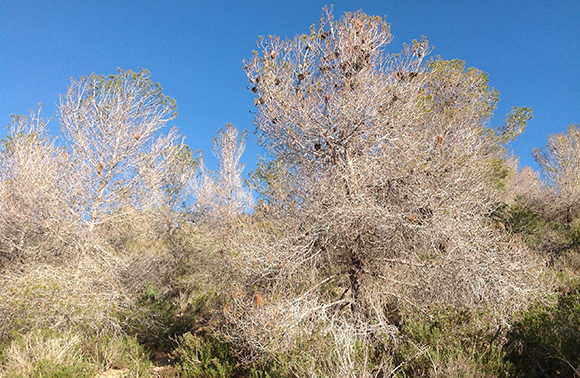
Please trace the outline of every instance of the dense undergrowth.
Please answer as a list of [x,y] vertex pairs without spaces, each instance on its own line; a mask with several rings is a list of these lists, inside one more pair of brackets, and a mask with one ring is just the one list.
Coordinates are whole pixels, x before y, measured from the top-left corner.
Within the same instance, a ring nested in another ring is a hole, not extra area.
[[[2,377],[94,377],[100,370],[121,369],[128,376],[142,377],[151,376],[154,364],[160,364],[158,356],[164,356],[164,376],[199,377],[298,377],[308,375],[326,376],[344,362],[336,352],[347,346],[321,324],[302,336],[291,349],[278,353],[266,353],[248,362],[247,347],[231,335],[224,312],[230,307],[227,291],[211,283],[219,277],[208,277],[208,260],[215,259],[206,252],[189,249],[178,261],[171,257],[173,272],[162,275],[156,263],[156,277],[133,287],[135,278],[120,274],[118,287],[108,287],[79,276],[79,267],[38,267],[32,271],[21,268],[19,281],[5,277],[6,289],[2,295],[2,341],[0,353],[3,368]],[[575,271],[562,269],[563,262],[557,261],[549,271],[561,287],[551,296],[529,304],[526,309],[498,322],[492,312],[435,306],[420,308],[401,306],[395,301],[389,309],[393,326],[389,334],[374,334],[352,342],[348,355],[361,370],[383,377],[512,377],[576,376],[580,365],[580,333],[580,282]],[[124,269],[141,269],[144,276],[148,274],[147,261],[123,263]],[[562,258],[567,259],[577,251],[569,251]],[[310,356],[304,351],[315,351],[321,355]]]

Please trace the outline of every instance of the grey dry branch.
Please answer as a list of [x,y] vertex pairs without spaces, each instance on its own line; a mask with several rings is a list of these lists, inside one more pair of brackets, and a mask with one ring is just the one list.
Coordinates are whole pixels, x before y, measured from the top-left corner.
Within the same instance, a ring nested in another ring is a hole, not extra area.
[[[244,63],[248,79],[257,98],[256,133],[274,160],[263,163],[253,178],[263,180],[259,186],[264,203],[256,209],[255,224],[239,230],[235,251],[240,261],[240,269],[249,269],[246,298],[230,312],[230,319],[257,354],[269,351],[269,344],[292,345],[285,336],[265,332],[269,325],[289,331],[312,323],[319,319],[338,319],[351,325],[366,342],[382,331],[369,327],[376,324],[387,335],[390,328],[388,305],[395,297],[418,308],[440,303],[473,310],[491,305],[502,319],[542,289],[535,283],[541,268],[535,257],[522,243],[494,229],[489,217],[498,196],[493,163],[504,156],[503,142],[489,131],[488,121],[497,101],[497,92],[489,87],[486,74],[472,68],[466,70],[463,62],[434,60],[427,64],[422,62],[429,49],[426,39],[415,41],[399,54],[391,55],[385,49],[391,38],[388,24],[381,18],[367,16],[361,12],[346,14],[336,22],[328,10],[309,34],[283,41],[276,37],[261,38],[253,58]],[[257,291],[265,300],[251,302]]]
[[558,201],[557,206],[551,206],[557,208],[565,214],[565,221],[569,223],[580,214],[580,125],[570,125],[565,133],[554,134],[549,136],[547,145],[543,148],[534,150],[534,156],[541,168],[551,191],[555,194],[550,197]]
[[[9,126],[7,138],[3,140],[0,155],[0,269],[4,264],[20,260],[44,260],[66,254],[66,245],[72,242],[71,237],[76,231],[74,212],[71,202],[71,194],[68,190],[69,186],[69,178],[67,174],[69,167],[69,157],[66,150],[58,146],[55,140],[47,134],[46,127],[47,122],[40,117],[40,108],[35,112],[27,116],[15,116]],[[51,250],[55,253],[45,253]]]
[[106,77],[94,75],[83,77],[78,81],[72,81],[66,95],[62,98],[59,108],[61,124],[65,139],[71,151],[71,157],[75,170],[71,172],[80,188],[75,191],[82,220],[91,228],[101,221],[103,213],[111,213],[118,205],[119,201],[136,202],[143,201],[146,197],[135,196],[143,186],[141,171],[143,163],[155,161],[164,149],[170,147],[177,137],[173,130],[168,136],[160,138],[159,131],[165,124],[176,116],[174,100],[162,94],[160,86],[151,82],[149,73],[142,69],[140,72],[120,71],[118,75]]
[[253,201],[250,191],[243,185],[242,174],[244,164],[240,160],[245,148],[245,143],[247,132],[240,133],[233,125],[229,124],[224,129],[220,129],[212,143],[212,152],[218,160],[218,169],[216,173],[209,172],[201,165],[198,179],[195,183],[194,193],[196,198],[196,207],[198,212],[214,221],[222,224],[227,227],[238,216],[249,209]]

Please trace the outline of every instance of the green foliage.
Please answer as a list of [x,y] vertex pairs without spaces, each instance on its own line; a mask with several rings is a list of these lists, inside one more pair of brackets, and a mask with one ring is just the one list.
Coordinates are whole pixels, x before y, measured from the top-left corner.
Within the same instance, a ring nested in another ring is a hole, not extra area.
[[197,327],[204,322],[210,294],[201,291],[191,292],[189,299],[183,309],[177,306],[174,296],[179,294],[179,292],[186,293],[188,289],[175,287],[173,292],[161,293],[158,286],[155,282],[147,282],[144,286],[143,290],[136,302],[136,306],[119,314],[125,321],[127,332],[135,337],[150,350],[158,350],[169,352],[176,347],[176,338]]
[[237,377],[260,378],[280,378],[288,376],[286,368],[278,363],[274,360],[264,357],[259,360],[249,367],[245,366],[239,361],[238,356],[234,351],[233,346],[219,338],[208,334],[200,335],[195,335],[188,332],[177,339],[178,346],[171,355],[177,360],[177,366],[183,378],[194,377],[214,378]]
[[[455,116],[461,114],[471,114],[474,119],[484,122],[491,116],[499,99],[499,92],[489,86],[488,74],[473,67],[466,69],[465,62],[457,59],[446,61],[439,58],[432,59],[429,64],[429,90],[428,103],[433,112],[450,116]],[[461,97],[456,94],[462,93]]]
[[249,174],[247,182],[248,186],[257,192],[261,198],[259,204],[266,205],[279,204],[291,196],[292,184],[293,181],[288,167],[282,159],[278,158],[271,160],[261,158],[255,170]]
[[516,233],[524,233],[530,235],[536,235],[538,231],[545,227],[545,222],[541,219],[539,215],[528,207],[516,202],[507,209],[506,220],[509,225],[511,230]]
[[283,365],[279,365],[275,360],[273,361],[268,360],[264,361],[260,361],[251,368],[247,374],[247,378],[280,378],[291,377],[287,370]]
[[546,254],[550,254],[554,257],[561,256],[570,253],[577,253],[580,246],[580,217],[574,217],[568,220],[566,212],[555,212],[554,209],[533,207],[527,203],[525,198],[518,196],[512,204],[503,204],[497,208],[492,217],[502,222],[508,231],[521,235],[524,241],[531,247]]
[[160,293],[156,282],[146,282],[143,291],[136,302],[136,307],[119,315],[126,319],[127,331],[131,334],[136,336],[140,343],[146,345],[151,349],[166,349],[173,344],[170,339],[173,322],[176,317],[176,306],[172,303],[170,299]]
[[207,336],[202,337],[187,333],[178,338],[178,347],[173,354],[179,361],[179,368],[183,377],[192,377],[225,378],[233,376],[237,369],[237,361],[232,352],[229,344],[215,338]]
[[[88,76],[82,76],[79,82],[87,84],[87,91],[86,96],[83,101],[90,101],[99,96],[105,98],[112,93],[122,91],[126,88],[134,87],[140,90],[136,93],[132,93],[149,100],[144,103],[146,110],[150,110],[155,109],[161,106],[168,106],[172,112],[172,119],[177,116],[176,107],[177,109],[176,101],[162,93],[162,88],[159,83],[152,82],[150,78],[150,72],[144,68],[136,72],[129,70],[118,69],[118,75],[102,75],[92,74]],[[98,111],[105,111],[109,108],[95,109]],[[110,106],[116,106],[115,102],[111,102]]]
[[577,217],[572,220],[569,225],[569,233],[572,245],[575,246],[580,246],[580,217]]
[[517,138],[524,130],[529,120],[533,118],[531,108],[523,107],[513,107],[510,113],[505,117],[505,125],[487,129],[485,133],[488,139],[493,142],[493,149],[497,151],[497,157],[491,160],[493,180],[498,189],[504,189],[506,185],[506,180],[518,173],[506,164],[505,156],[508,151],[506,145]]
[[505,160],[501,158],[493,158],[491,162],[492,169],[493,181],[498,189],[504,189],[506,185],[506,180],[510,177],[515,173],[512,168],[507,165]]
[[512,107],[511,112],[506,115],[504,126],[497,128],[496,133],[500,143],[504,145],[516,139],[524,130],[527,125],[527,122],[533,118],[532,109],[525,107]]
[[[182,178],[193,176],[193,172],[199,167],[200,159],[194,155],[190,147],[184,144],[172,146],[166,153],[172,157],[164,175],[161,180],[161,185],[168,199],[168,206],[172,209],[177,211],[185,209],[188,198],[182,195],[183,190],[188,182]],[[180,206],[182,209],[176,209],[175,206]]]
[[72,365],[55,363],[48,360],[42,360],[37,363],[34,370],[31,375],[31,378],[61,378],[76,377],[80,378],[93,376],[94,370],[88,363],[76,363]]
[[303,372],[308,372],[315,376],[321,376],[328,375],[326,372],[338,364],[337,355],[333,351],[333,341],[331,336],[315,331],[308,335],[305,335],[297,340],[297,344],[295,349],[281,359],[294,371]]
[[70,363],[59,363],[46,359],[35,362],[32,372],[26,376],[9,372],[7,373],[6,378],[69,378],[73,377],[78,378],[87,378],[92,377],[96,374],[94,368],[86,362],[74,361]]
[[546,225],[546,221],[535,211],[528,206],[522,198],[517,198],[512,205],[504,204],[498,207],[492,216],[501,221],[510,232],[523,235],[527,243],[533,246],[537,246],[539,243]]
[[561,290],[556,304],[552,306],[539,304],[531,305],[528,310],[520,314],[512,328],[508,333],[507,358],[514,366],[517,377],[570,377],[580,375],[580,281],[574,281]]
[[91,328],[97,326],[88,314],[95,314],[108,315],[111,310],[108,304],[102,302],[90,300],[86,293],[81,292],[86,288],[84,281],[74,282],[77,286],[75,291],[71,292],[70,287],[65,287],[71,283],[54,276],[44,277],[41,273],[37,275],[22,273],[28,278],[24,281],[7,284],[2,288],[6,291],[0,293],[0,300],[6,307],[0,307],[0,313],[3,317],[3,322],[0,322],[0,343],[8,344],[14,338],[27,333],[35,329],[44,329],[50,327],[60,331],[68,329]]
[[396,363],[402,367],[398,375],[402,377],[409,377],[430,376],[438,371],[453,371],[453,375],[460,376],[506,376],[509,366],[503,359],[503,341],[501,328],[496,328],[486,320],[482,314],[474,314],[465,310],[449,308],[445,309],[432,310],[424,314],[411,314],[405,321],[405,327],[402,333],[402,345],[395,351]]

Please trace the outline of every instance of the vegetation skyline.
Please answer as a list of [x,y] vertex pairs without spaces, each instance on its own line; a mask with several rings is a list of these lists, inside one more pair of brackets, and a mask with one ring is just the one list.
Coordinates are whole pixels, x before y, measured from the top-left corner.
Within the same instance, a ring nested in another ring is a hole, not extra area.
[[[253,134],[253,99],[242,69],[242,60],[250,58],[257,36],[270,34],[287,37],[306,32],[327,1],[278,2],[256,1],[245,3],[230,1],[204,2],[143,2],[1,1],[0,15],[0,124],[8,126],[9,114],[26,114],[41,101],[44,116],[54,116],[60,95],[64,94],[70,79],[94,73],[101,75],[115,74],[117,68],[134,70],[145,68],[151,71],[153,80],[162,84],[165,93],[177,100],[179,117],[171,123],[178,126],[192,149],[205,151],[212,169],[216,161],[210,155],[210,141],[218,129],[228,123],[250,131],[245,157],[246,173],[254,169],[260,149],[256,146]],[[580,118],[580,43],[576,37],[580,32],[580,4],[571,0],[555,4],[546,1],[504,2],[451,1],[434,5],[427,1],[396,2],[334,1],[334,14],[361,9],[368,14],[386,16],[394,38],[388,49],[395,53],[406,43],[425,35],[434,49],[430,56],[465,60],[467,67],[475,67],[489,74],[490,85],[500,91],[500,102],[491,123],[500,125],[512,106],[525,106],[533,109],[534,115],[525,133],[510,145],[523,164],[539,169],[532,156],[532,148],[545,146],[549,134],[563,131]],[[48,126],[56,132],[59,127],[54,123]]]

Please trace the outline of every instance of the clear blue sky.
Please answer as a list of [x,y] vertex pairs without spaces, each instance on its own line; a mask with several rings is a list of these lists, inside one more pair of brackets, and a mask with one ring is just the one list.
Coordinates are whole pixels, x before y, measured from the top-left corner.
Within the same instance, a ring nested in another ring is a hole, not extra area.
[[[326,2],[317,0],[300,1],[150,0],[0,0],[0,125],[8,126],[9,114],[26,114],[38,103],[42,103],[44,116],[54,115],[60,94],[65,92],[70,79],[89,74],[114,74],[118,68],[135,70],[141,67],[151,71],[153,80],[162,84],[165,94],[177,99],[179,116],[172,124],[177,125],[191,147],[210,155],[211,140],[219,128],[228,122],[251,132],[244,160],[247,164],[246,173],[253,169],[260,151],[253,138],[253,95],[248,91],[241,60],[250,57],[258,36],[271,34],[286,37],[308,32],[309,26],[317,21]],[[532,148],[545,146],[548,134],[563,131],[570,123],[580,123],[580,0],[483,1],[479,0],[425,1],[346,1],[334,1],[335,18],[347,11],[362,10],[368,14],[386,16],[394,36],[389,51],[398,52],[404,43],[425,35],[434,47],[433,56],[465,60],[468,67],[475,67],[489,73],[490,84],[500,91],[500,103],[492,121],[500,125],[512,106],[527,106],[533,108],[534,118],[523,135],[511,145],[515,153],[521,156],[522,165],[536,166],[531,155]],[[58,133],[58,125],[53,121],[51,129]]]

